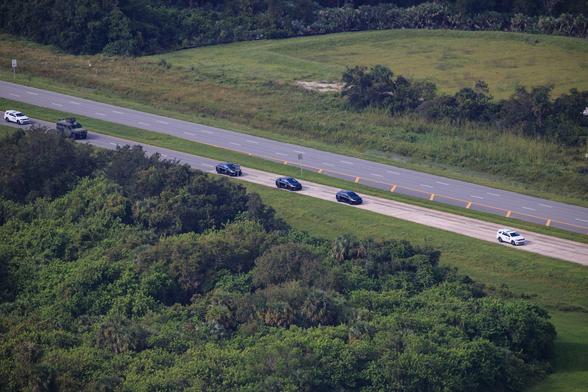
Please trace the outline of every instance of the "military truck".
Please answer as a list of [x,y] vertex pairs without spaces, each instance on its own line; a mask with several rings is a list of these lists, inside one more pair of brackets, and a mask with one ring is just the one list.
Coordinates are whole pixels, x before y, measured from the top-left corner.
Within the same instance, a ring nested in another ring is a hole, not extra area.
[[66,137],[74,139],[87,139],[87,130],[78,122],[77,122],[75,118],[66,118],[64,119],[60,119],[56,124],[56,128],[59,133]]

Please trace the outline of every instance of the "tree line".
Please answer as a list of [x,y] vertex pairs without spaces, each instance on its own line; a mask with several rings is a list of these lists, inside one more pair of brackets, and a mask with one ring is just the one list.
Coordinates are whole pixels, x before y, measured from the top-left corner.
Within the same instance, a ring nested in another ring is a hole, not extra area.
[[519,86],[509,98],[498,101],[493,100],[486,82],[478,81],[474,86],[461,89],[453,95],[438,94],[436,85],[430,82],[414,80],[393,73],[390,68],[380,65],[369,68],[362,66],[357,66],[347,69],[342,76],[344,86],[342,94],[350,108],[360,110],[370,107],[384,108],[392,115],[404,113],[413,113],[430,121],[445,120],[455,123],[472,122],[489,125],[494,129],[520,132],[526,136],[545,138],[565,146],[576,147],[584,145],[588,136],[588,116],[584,114],[588,100],[588,91],[572,90],[553,99],[551,86],[539,86],[529,89]]
[[13,34],[23,36],[41,43],[54,45],[71,53],[126,55],[132,56],[228,42],[378,29],[411,28],[511,31],[584,37],[588,36],[587,2],[578,0],[452,0],[437,2],[428,2],[409,0],[385,1],[242,0],[207,1],[187,0],[127,0],[98,2],[89,0],[9,0],[0,3],[0,30]]
[[26,390],[259,390],[520,391],[549,372],[555,331],[545,310],[502,288],[490,288],[440,263],[441,253],[434,249],[400,240],[379,240],[343,235],[330,242],[290,228],[259,197],[227,179],[210,176],[156,156],[147,157],[140,147],[125,147],[112,151],[96,150],[40,130],[20,131],[0,141],[0,389],[7,391]]

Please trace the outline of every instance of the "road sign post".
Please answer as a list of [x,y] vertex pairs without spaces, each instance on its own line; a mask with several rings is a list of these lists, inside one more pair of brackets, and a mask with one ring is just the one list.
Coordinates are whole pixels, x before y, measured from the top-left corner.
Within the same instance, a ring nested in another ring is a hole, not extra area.
[[12,63],[13,77],[13,81],[15,78],[15,76],[17,64],[17,59],[12,59]]
[[303,153],[298,153],[298,158],[300,170],[300,174],[302,177],[302,167]]

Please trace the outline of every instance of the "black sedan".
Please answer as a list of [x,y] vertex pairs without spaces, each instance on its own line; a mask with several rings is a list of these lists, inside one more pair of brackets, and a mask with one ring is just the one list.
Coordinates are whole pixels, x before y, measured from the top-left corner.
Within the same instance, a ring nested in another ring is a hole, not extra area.
[[353,205],[357,205],[362,204],[363,201],[361,197],[354,192],[352,191],[346,190],[342,190],[336,193],[336,201],[341,202]]
[[216,167],[216,171],[218,174],[222,174],[232,176],[242,176],[242,172],[240,167],[238,164],[232,163],[219,163]]
[[302,189],[302,186],[300,182],[299,182],[295,179],[291,177],[281,177],[277,179],[276,179],[275,183],[277,188],[290,190],[293,191],[298,191]]

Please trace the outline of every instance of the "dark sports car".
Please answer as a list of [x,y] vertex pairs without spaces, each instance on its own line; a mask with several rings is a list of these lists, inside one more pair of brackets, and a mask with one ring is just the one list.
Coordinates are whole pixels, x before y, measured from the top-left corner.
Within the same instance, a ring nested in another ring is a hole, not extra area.
[[354,192],[352,191],[346,190],[342,190],[336,193],[336,201],[341,202],[353,205],[357,205],[362,204],[363,201],[361,197]]
[[277,188],[290,190],[295,191],[301,190],[302,186],[300,182],[299,182],[295,179],[291,177],[281,177],[277,179],[276,179],[275,183]]
[[242,176],[242,172],[240,167],[238,164],[232,163],[219,163],[216,167],[216,171],[218,174],[222,174],[232,176]]

